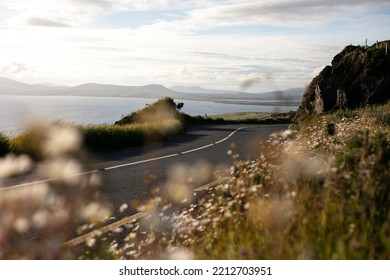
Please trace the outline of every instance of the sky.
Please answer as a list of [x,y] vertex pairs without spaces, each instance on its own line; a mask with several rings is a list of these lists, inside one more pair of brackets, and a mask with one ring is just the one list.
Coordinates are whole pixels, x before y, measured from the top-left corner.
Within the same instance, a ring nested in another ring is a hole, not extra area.
[[348,44],[364,45],[367,38],[369,45],[382,40],[390,39],[390,1],[386,0],[245,0],[144,0],[0,0],[0,76],[29,83],[52,83],[66,85],[75,85],[90,82],[108,84],[133,85],[160,84],[167,86],[181,85],[252,92],[263,92],[297,87],[302,88]]

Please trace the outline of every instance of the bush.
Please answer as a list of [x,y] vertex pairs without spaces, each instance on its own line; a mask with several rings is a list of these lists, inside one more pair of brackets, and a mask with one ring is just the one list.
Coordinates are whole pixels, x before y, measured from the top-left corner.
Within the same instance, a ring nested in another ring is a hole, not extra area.
[[325,131],[326,135],[331,136],[335,135],[336,129],[335,124],[332,122],[328,122],[325,127]]
[[0,133],[0,156],[2,156],[10,152],[10,142],[8,138],[4,134]]

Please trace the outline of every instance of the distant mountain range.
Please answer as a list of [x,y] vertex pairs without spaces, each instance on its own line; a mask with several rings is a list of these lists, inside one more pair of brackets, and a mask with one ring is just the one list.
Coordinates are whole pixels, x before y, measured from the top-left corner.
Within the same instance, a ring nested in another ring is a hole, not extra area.
[[175,86],[168,88],[158,84],[151,84],[143,86],[127,86],[91,83],[87,83],[75,86],[66,86],[51,84],[29,84],[2,77],[0,77],[0,95],[13,95],[74,96],[114,97],[156,98],[156,99],[168,96],[175,99],[186,100],[208,101],[237,104],[268,105],[288,105],[297,106],[301,103],[301,99],[303,92],[303,88],[295,88],[279,91],[264,93],[246,93],[235,91],[206,89],[201,87],[193,86]]

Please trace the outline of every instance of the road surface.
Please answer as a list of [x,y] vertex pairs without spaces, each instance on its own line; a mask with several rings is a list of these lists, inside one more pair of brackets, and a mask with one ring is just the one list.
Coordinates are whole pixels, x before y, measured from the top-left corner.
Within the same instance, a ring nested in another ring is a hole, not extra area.
[[230,167],[233,161],[232,156],[227,153],[230,149],[233,154],[239,154],[239,160],[256,159],[260,153],[259,148],[260,141],[265,142],[271,133],[286,129],[288,125],[207,125],[207,126],[192,126],[185,134],[162,143],[152,144],[142,148],[131,148],[101,155],[98,159],[98,166],[103,179],[103,188],[108,198],[113,205],[117,217],[128,215],[134,213],[133,209],[122,213],[118,212],[119,207],[125,203],[130,205],[131,201],[143,201],[151,197],[151,190],[155,187],[163,187],[167,180],[174,180],[172,176],[181,177],[185,176],[190,177],[185,179],[196,187],[212,180],[212,171],[217,170],[223,172]]

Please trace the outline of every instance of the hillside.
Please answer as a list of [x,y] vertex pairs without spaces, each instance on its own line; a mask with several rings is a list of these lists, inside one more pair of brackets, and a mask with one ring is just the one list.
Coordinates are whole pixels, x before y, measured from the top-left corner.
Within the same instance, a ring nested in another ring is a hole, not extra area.
[[187,87],[177,86],[169,88],[159,84],[151,84],[143,86],[129,86],[93,83],[87,83],[75,86],[56,86],[45,84],[40,84],[36,85],[19,82],[9,79],[0,77],[0,95],[28,95],[59,96],[82,96],[105,97],[153,98],[158,99],[168,96],[181,100],[209,101],[223,103],[261,105],[274,105],[278,106],[289,105],[294,105],[298,106],[300,101],[303,90],[294,88],[281,91],[261,93],[246,93],[230,91],[203,89],[199,87]]
[[382,104],[390,100],[390,54],[386,54],[386,45],[390,46],[390,41],[384,41],[369,47],[355,46],[351,45],[347,46],[338,54],[333,58],[332,62],[321,71],[319,75],[314,78],[306,89],[297,115],[298,119],[302,119],[307,115],[311,113],[319,113],[323,111],[330,111],[336,109],[353,109],[367,105]]

